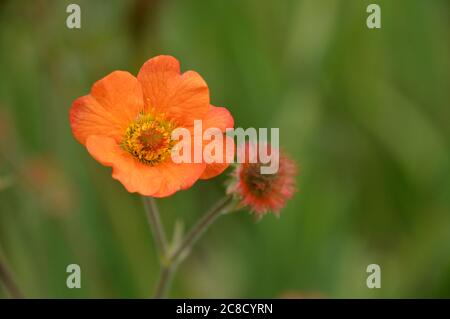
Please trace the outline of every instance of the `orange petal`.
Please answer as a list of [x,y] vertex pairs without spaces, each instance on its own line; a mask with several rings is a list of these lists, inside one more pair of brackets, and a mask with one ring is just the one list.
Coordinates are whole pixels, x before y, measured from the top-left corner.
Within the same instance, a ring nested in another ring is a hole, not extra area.
[[[214,127],[220,129],[223,133],[226,128],[234,128],[234,120],[230,113],[226,108],[222,107],[216,107],[211,105],[208,113],[206,117],[203,121],[203,130]],[[234,157],[234,141],[231,137],[225,136],[224,140],[223,159],[222,163],[213,163],[207,164],[205,170],[200,178],[203,179],[209,179],[214,177],[220,174],[227,168]],[[233,155],[227,159],[226,155],[227,155],[226,151],[227,145],[233,150]]]
[[186,163],[176,164],[170,161],[157,165],[163,178],[161,184],[160,190],[152,195],[154,197],[167,197],[180,190],[185,190],[189,188],[198,180],[205,169],[206,164],[202,163]]
[[89,137],[87,140],[86,146],[90,154],[103,165],[113,167],[112,177],[120,181],[128,191],[132,193],[136,192],[144,196],[163,197],[169,196],[179,190],[186,189],[193,185],[198,179],[205,168],[205,164],[175,164],[170,162],[158,164],[154,166],[145,165],[134,158],[129,154],[123,151],[114,139],[107,137],[94,135]]
[[203,180],[210,179],[219,175],[229,166],[229,163],[213,163],[211,164],[206,164],[206,167],[203,173],[200,178],[201,179]]
[[226,128],[234,128],[234,120],[231,114],[226,108],[213,106],[211,105],[206,116],[203,120],[203,128],[204,130],[208,128],[213,127],[219,128],[223,133]]
[[[206,168],[200,178],[201,179],[209,179],[217,176],[221,174],[232,162],[234,158],[235,148],[234,141],[231,137],[224,135],[223,153],[223,158],[222,163],[214,163],[206,164]],[[229,148],[229,154],[227,154],[227,148]]]
[[151,109],[155,109],[157,112],[164,113],[167,117],[176,121],[179,125],[186,126],[192,126],[194,120],[203,118],[207,113],[209,109],[209,92],[208,87],[203,79],[198,73],[191,71],[180,74],[180,68],[178,60],[170,56],[158,56],[149,60],[143,65],[138,74],[137,78],[141,82],[144,94],[146,106]]
[[112,177],[120,181],[130,193],[137,192],[146,196],[150,196],[159,190],[162,179],[158,169],[143,164],[136,160],[129,154],[123,151],[114,139],[109,137],[92,135],[87,140],[86,147],[91,155],[102,164],[113,168]]
[[90,135],[99,135],[112,137],[119,140],[129,123],[133,121],[137,114],[144,109],[143,96],[141,85],[134,76],[127,72],[121,71],[116,71],[96,82],[92,87],[90,95],[83,96],[75,100],[70,111],[70,121],[73,133],[75,137],[80,143],[85,144],[87,139]]

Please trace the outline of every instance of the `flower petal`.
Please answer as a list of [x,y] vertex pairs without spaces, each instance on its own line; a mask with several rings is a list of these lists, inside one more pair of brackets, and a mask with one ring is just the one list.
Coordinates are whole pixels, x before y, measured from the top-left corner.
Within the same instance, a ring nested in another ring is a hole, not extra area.
[[162,179],[161,186],[159,191],[153,194],[154,197],[167,197],[180,190],[185,190],[189,188],[198,180],[205,169],[206,164],[202,163],[188,163],[176,164],[170,161],[163,163],[159,164],[158,167],[163,178]]
[[[217,128],[224,132],[225,132],[226,128],[234,128],[234,120],[230,113],[226,108],[213,106],[211,106],[206,117],[203,121],[203,130],[210,128]],[[222,173],[229,165],[232,161],[234,157],[234,140],[230,137],[224,135],[223,159],[221,163],[211,163],[207,165],[205,170],[200,178],[203,179],[209,179],[214,177]],[[232,154],[227,155],[227,145],[230,149],[229,154],[232,149]]]
[[206,116],[203,120],[203,129],[205,129],[213,127],[218,128],[223,132],[225,132],[226,128],[234,128],[234,120],[230,112],[224,107],[218,107],[211,105]]
[[170,161],[152,166],[143,164],[121,149],[117,142],[112,138],[96,135],[88,137],[86,146],[90,154],[103,165],[113,167],[112,177],[120,181],[129,192],[136,192],[144,196],[163,197],[169,196],[179,190],[183,190],[192,186],[199,178],[205,168],[205,164],[175,164]]
[[127,72],[123,71],[115,71],[95,83],[92,88],[90,94],[79,98],[75,100],[70,111],[70,121],[73,133],[75,137],[80,143],[85,144],[87,139],[90,135],[99,135],[112,137],[118,141],[126,128],[144,108],[143,95],[141,85],[134,76]]
[[[209,179],[215,177],[219,175],[233,162],[235,150],[234,140],[231,137],[224,135],[223,151],[222,155],[223,159],[220,163],[214,163],[206,164],[206,168],[200,178],[201,179]],[[228,153],[226,152],[228,147]]]
[[200,75],[194,71],[190,71],[180,74],[180,69],[179,62],[174,57],[161,55],[153,58],[144,63],[137,76],[142,85],[146,106],[159,112],[174,120],[180,125],[192,126],[194,120],[203,118],[207,113],[209,109],[209,93],[208,86]]
[[87,139],[86,146],[90,154],[103,165],[108,166],[113,168],[112,177],[120,181],[130,193],[136,192],[149,197],[159,190],[162,180],[162,176],[157,168],[145,165],[136,160],[129,154],[122,150],[115,140],[109,137],[92,135]]

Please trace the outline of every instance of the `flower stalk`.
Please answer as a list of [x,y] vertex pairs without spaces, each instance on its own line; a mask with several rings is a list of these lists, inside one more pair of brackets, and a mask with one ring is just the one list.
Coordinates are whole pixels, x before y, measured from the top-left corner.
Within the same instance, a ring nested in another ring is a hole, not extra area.
[[[189,253],[194,245],[218,217],[227,212],[233,198],[230,194],[218,201],[205,215],[204,214],[188,233],[178,246],[176,246],[173,253],[170,253],[167,247],[167,244],[161,245],[161,242],[165,242],[165,236],[160,221],[158,210],[157,210],[155,205],[145,205],[151,207],[146,211],[150,211],[149,218],[152,230],[159,249],[163,249],[160,261],[161,269],[161,273],[156,286],[154,297],[156,299],[165,298],[173,276],[179,264]],[[146,204],[148,200],[144,199]]]
[[165,256],[167,249],[167,241],[163,225],[162,225],[159,211],[154,198],[150,197],[143,197],[143,200],[147,215],[148,221],[156,243],[157,248],[160,258],[162,258]]
[[169,259],[169,263],[177,262],[179,260],[183,258],[185,253],[190,251],[193,246],[214,221],[222,214],[225,213],[225,210],[232,200],[232,196],[228,195],[217,202],[197,223],[186,236],[179,246],[176,248],[175,252],[171,255]]

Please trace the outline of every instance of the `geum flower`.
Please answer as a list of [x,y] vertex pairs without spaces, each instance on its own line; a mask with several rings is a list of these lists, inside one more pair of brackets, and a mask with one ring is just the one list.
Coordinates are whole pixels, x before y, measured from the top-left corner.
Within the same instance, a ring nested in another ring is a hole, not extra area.
[[112,167],[112,177],[120,181],[129,192],[136,192],[146,196],[165,197],[190,187],[199,179],[208,179],[220,174],[229,165],[226,163],[174,163],[171,158],[171,150],[174,145],[171,134],[174,129],[182,127],[192,131],[195,120],[202,120],[203,131],[213,126],[223,131],[234,126],[233,119],[227,108],[210,106],[209,89],[202,77],[192,70],[181,74],[178,60],[170,56],[157,56],[147,61],[142,67],[136,77],[125,71],[115,71],[95,83],[89,95],[83,96],[75,100],[70,111],[70,123],[75,138],[86,147],[89,153],[103,165]]
[[[237,152],[245,154],[241,157],[244,159],[243,163],[237,164],[235,170],[233,171],[227,193],[233,195],[238,201],[238,207],[249,207],[251,211],[259,218],[268,212],[278,215],[289,199],[292,198],[296,190],[295,181],[295,177],[297,173],[296,163],[286,154],[266,143],[247,143],[240,146]],[[260,156],[260,149],[264,147],[264,154],[269,154],[272,152],[277,152],[279,156],[275,156],[279,170],[272,174],[262,174],[261,167],[267,165],[267,163],[263,163]]]

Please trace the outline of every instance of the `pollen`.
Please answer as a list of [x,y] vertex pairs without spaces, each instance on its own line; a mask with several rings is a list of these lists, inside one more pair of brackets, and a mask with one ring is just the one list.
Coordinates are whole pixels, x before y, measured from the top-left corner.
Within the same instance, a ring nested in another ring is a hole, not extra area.
[[171,139],[171,134],[176,125],[172,122],[158,117],[151,114],[140,113],[133,123],[130,124],[126,130],[121,144],[122,148],[144,164],[153,165],[162,162],[170,156],[174,143]]

